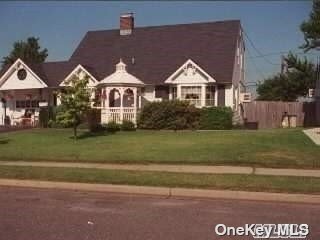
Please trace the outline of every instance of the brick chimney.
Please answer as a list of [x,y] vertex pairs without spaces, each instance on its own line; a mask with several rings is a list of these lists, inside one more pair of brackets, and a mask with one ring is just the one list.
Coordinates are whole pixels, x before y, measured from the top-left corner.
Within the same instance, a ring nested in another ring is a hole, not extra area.
[[125,13],[120,16],[120,35],[129,35],[131,34],[134,27],[134,20],[133,13]]

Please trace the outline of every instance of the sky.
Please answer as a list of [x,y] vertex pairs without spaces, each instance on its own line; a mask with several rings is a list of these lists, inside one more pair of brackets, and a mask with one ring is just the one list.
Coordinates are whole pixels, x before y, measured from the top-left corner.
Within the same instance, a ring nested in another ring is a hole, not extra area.
[[[24,40],[31,36],[39,37],[41,46],[47,48],[49,52],[48,61],[56,61],[67,60],[75,49],[87,31],[94,30],[115,29],[119,28],[119,17],[122,12],[133,12],[135,16],[135,27],[148,26],[225,20],[240,19],[243,29],[252,43],[246,39],[246,83],[261,81],[265,78],[280,71],[281,54],[291,51],[298,53],[303,52],[299,47],[304,41],[299,26],[303,20],[307,20],[312,7],[312,1],[207,1],[203,2],[195,1],[182,1],[176,2],[166,1],[152,2],[144,1],[140,2],[136,1],[126,2],[122,1],[116,2],[102,1],[96,2],[90,1],[70,2],[54,1],[42,2],[15,1],[11,2],[0,2],[0,58],[8,55],[15,41]],[[315,58],[317,52],[311,52],[308,56],[311,60]],[[265,57],[259,57],[262,53]]]

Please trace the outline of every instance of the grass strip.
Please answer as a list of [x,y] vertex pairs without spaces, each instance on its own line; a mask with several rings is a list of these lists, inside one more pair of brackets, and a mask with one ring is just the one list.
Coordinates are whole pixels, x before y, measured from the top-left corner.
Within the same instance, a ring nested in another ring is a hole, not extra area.
[[0,134],[0,160],[41,161],[91,162],[110,163],[141,163],[191,164],[212,165],[255,166],[260,167],[293,168],[320,169],[320,147],[316,145],[299,129],[280,129],[252,131],[238,130],[197,132],[193,131],[151,131],[119,132],[115,134],[99,133],[94,135],[84,131],[79,132],[80,138],[76,143],[71,137],[73,132],[69,129],[34,129],[30,130]]
[[202,174],[180,173],[153,172],[116,170],[86,169],[80,168],[65,168],[43,167],[15,166],[0,166],[0,178],[15,179],[45,180],[50,181],[78,182],[81,183],[97,183],[120,184],[146,186],[181,187],[188,188],[217,189],[240,190],[249,191],[272,192],[299,193],[305,193],[320,194],[320,178],[304,177],[274,176],[261,176],[233,174]]

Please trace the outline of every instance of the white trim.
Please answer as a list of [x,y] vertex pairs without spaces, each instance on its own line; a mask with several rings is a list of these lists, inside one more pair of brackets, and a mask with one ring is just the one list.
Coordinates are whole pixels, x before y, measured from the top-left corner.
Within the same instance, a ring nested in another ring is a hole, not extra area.
[[12,73],[12,71],[16,66],[19,63],[31,73],[36,79],[37,80],[43,85],[43,88],[48,87],[46,83],[42,80],[41,79],[36,73],[29,68],[27,64],[23,62],[19,57],[4,74],[0,78],[0,89],[6,81],[4,81],[4,79],[8,79]]
[[217,81],[212,77],[197,64],[193,61],[190,59],[189,59],[181,66],[172,74],[165,80],[165,83],[171,84],[169,83],[173,83],[175,82],[171,79],[173,78],[181,72],[188,64],[192,64],[197,69],[208,79],[208,83],[214,83]]
[[76,72],[80,69],[84,72],[94,81],[94,85],[96,85],[98,82],[96,78],[87,70],[80,64],[78,64],[71,72],[59,85],[60,86],[67,86],[65,85],[65,81],[66,81],[75,74],[76,74]]
[[218,106],[218,85],[215,85],[215,104],[213,105]]

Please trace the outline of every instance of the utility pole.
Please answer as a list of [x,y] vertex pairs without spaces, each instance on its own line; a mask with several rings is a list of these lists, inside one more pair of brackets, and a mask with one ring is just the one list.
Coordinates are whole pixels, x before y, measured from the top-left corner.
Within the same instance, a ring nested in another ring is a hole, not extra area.
[[316,111],[316,124],[319,125],[320,125],[320,58],[318,55],[317,59],[316,76],[316,87],[315,91]]
[[282,54],[281,59],[281,74],[287,73],[288,69],[288,66],[284,56]]
[[316,88],[318,92],[317,97],[320,97],[320,58],[318,55],[317,59],[317,63],[316,74]]

